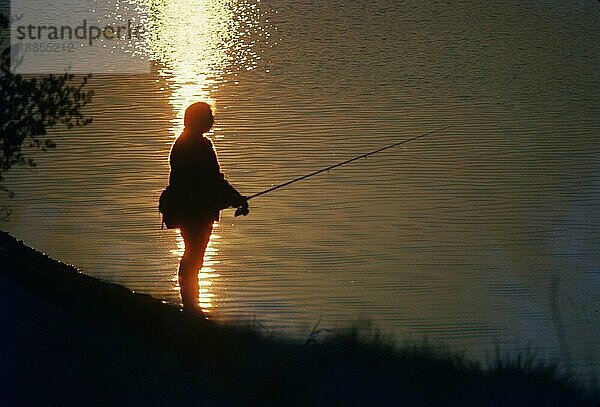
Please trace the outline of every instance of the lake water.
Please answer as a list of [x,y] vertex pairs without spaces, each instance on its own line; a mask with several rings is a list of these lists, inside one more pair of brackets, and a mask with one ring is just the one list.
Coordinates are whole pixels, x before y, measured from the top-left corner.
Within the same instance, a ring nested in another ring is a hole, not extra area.
[[340,328],[362,318],[402,340],[427,338],[484,360],[498,346],[506,352],[530,347],[544,359],[557,360],[588,378],[600,374],[600,4],[593,1],[432,2],[379,0],[368,2],[267,0],[259,3],[218,0],[162,0],[154,20],[154,59],[151,75],[94,76],[88,88],[97,93],[86,111],[95,121],[88,127],[51,133],[57,150],[37,155],[38,169],[16,169],[8,174],[7,184],[15,193],[10,220],[0,226],[27,243],[88,273],[178,305],[177,268],[183,245],[176,230],[162,230],[156,202],[168,179],[169,148],[182,129],[182,110],[193,101],[208,100],[216,106],[216,125],[212,137],[227,178],[243,193],[249,195],[308,172],[370,150],[447,125],[449,129],[252,200],[250,216],[235,219],[231,210],[225,211],[213,235],[201,275],[201,301],[211,318],[221,321],[255,321],[278,334],[305,338],[319,319],[321,328]]

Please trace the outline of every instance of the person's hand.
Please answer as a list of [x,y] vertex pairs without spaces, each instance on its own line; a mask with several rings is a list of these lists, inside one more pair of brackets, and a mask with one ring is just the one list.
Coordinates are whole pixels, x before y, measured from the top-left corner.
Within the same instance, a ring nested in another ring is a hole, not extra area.
[[234,216],[236,217],[241,215],[245,216],[248,215],[249,211],[248,204],[248,198],[244,196],[240,195],[239,196],[235,196],[234,199],[233,206],[236,206],[237,208]]
[[235,207],[248,207],[248,201],[247,197],[240,195],[234,195],[232,202],[232,206]]
[[249,210],[248,206],[241,206],[237,208],[234,215],[235,217],[240,216],[240,215],[245,216],[249,214]]

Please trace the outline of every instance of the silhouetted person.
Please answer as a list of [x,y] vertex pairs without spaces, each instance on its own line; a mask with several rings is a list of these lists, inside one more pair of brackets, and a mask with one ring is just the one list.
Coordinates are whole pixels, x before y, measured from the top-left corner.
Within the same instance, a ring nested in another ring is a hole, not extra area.
[[198,271],[202,268],[204,255],[212,232],[214,222],[219,220],[219,211],[230,206],[247,208],[247,199],[238,192],[225,180],[221,172],[216,154],[211,141],[203,135],[213,127],[214,119],[210,106],[202,101],[191,105],[186,109],[184,120],[185,129],[173,145],[170,155],[170,188],[176,202],[176,226],[180,228],[181,235],[185,243],[185,250],[180,263],[179,272],[179,280],[181,296],[184,309],[200,310],[198,302],[199,298]]

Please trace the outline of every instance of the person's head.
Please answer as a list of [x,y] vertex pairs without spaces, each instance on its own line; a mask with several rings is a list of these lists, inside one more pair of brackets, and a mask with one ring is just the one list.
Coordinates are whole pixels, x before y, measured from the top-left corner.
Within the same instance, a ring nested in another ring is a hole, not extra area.
[[192,132],[205,133],[211,129],[214,123],[214,119],[211,108],[207,103],[201,102],[195,102],[186,109],[184,117],[184,125],[186,129],[192,131]]

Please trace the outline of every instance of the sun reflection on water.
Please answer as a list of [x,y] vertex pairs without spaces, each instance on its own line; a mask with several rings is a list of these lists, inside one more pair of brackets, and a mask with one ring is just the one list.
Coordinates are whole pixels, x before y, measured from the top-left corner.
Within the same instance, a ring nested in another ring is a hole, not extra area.
[[171,129],[173,137],[177,137],[183,128],[183,114],[187,106],[194,102],[203,101],[217,108],[217,101],[213,95],[219,84],[227,81],[224,77],[239,70],[247,70],[255,68],[260,58],[252,48],[259,37],[265,41],[269,36],[268,32],[260,27],[259,21],[260,11],[256,2],[233,0],[155,0],[148,4],[148,43],[147,50],[152,60],[158,63],[158,73],[165,78],[171,91],[170,101],[175,115]]
[[[173,140],[178,137],[183,129],[183,118],[185,110],[190,104],[199,101],[208,102],[216,112],[218,102],[215,96],[218,85],[227,81],[226,76],[235,76],[236,71],[253,69],[260,58],[254,51],[254,45],[261,41],[268,43],[269,32],[259,24],[261,12],[258,7],[259,1],[250,2],[243,0],[137,0],[139,5],[146,9],[147,42],[144,49],[154,63],[159,75],[163,77],[170,90],[170,102],[174,114],[170,131]],[[199,272],[200,306],[204,312],[212,312],[218,302],[216,291],[216,279],[220,276],[216,271],[220,237],[217,233],[219,225],[215,224],[204,258],[204,265]],[[183,238],[177,234],[177,249],[172,251],[173,255],[181,257],[184,250]],[[218,140],[223,136],[211,133],[210,136]]]

